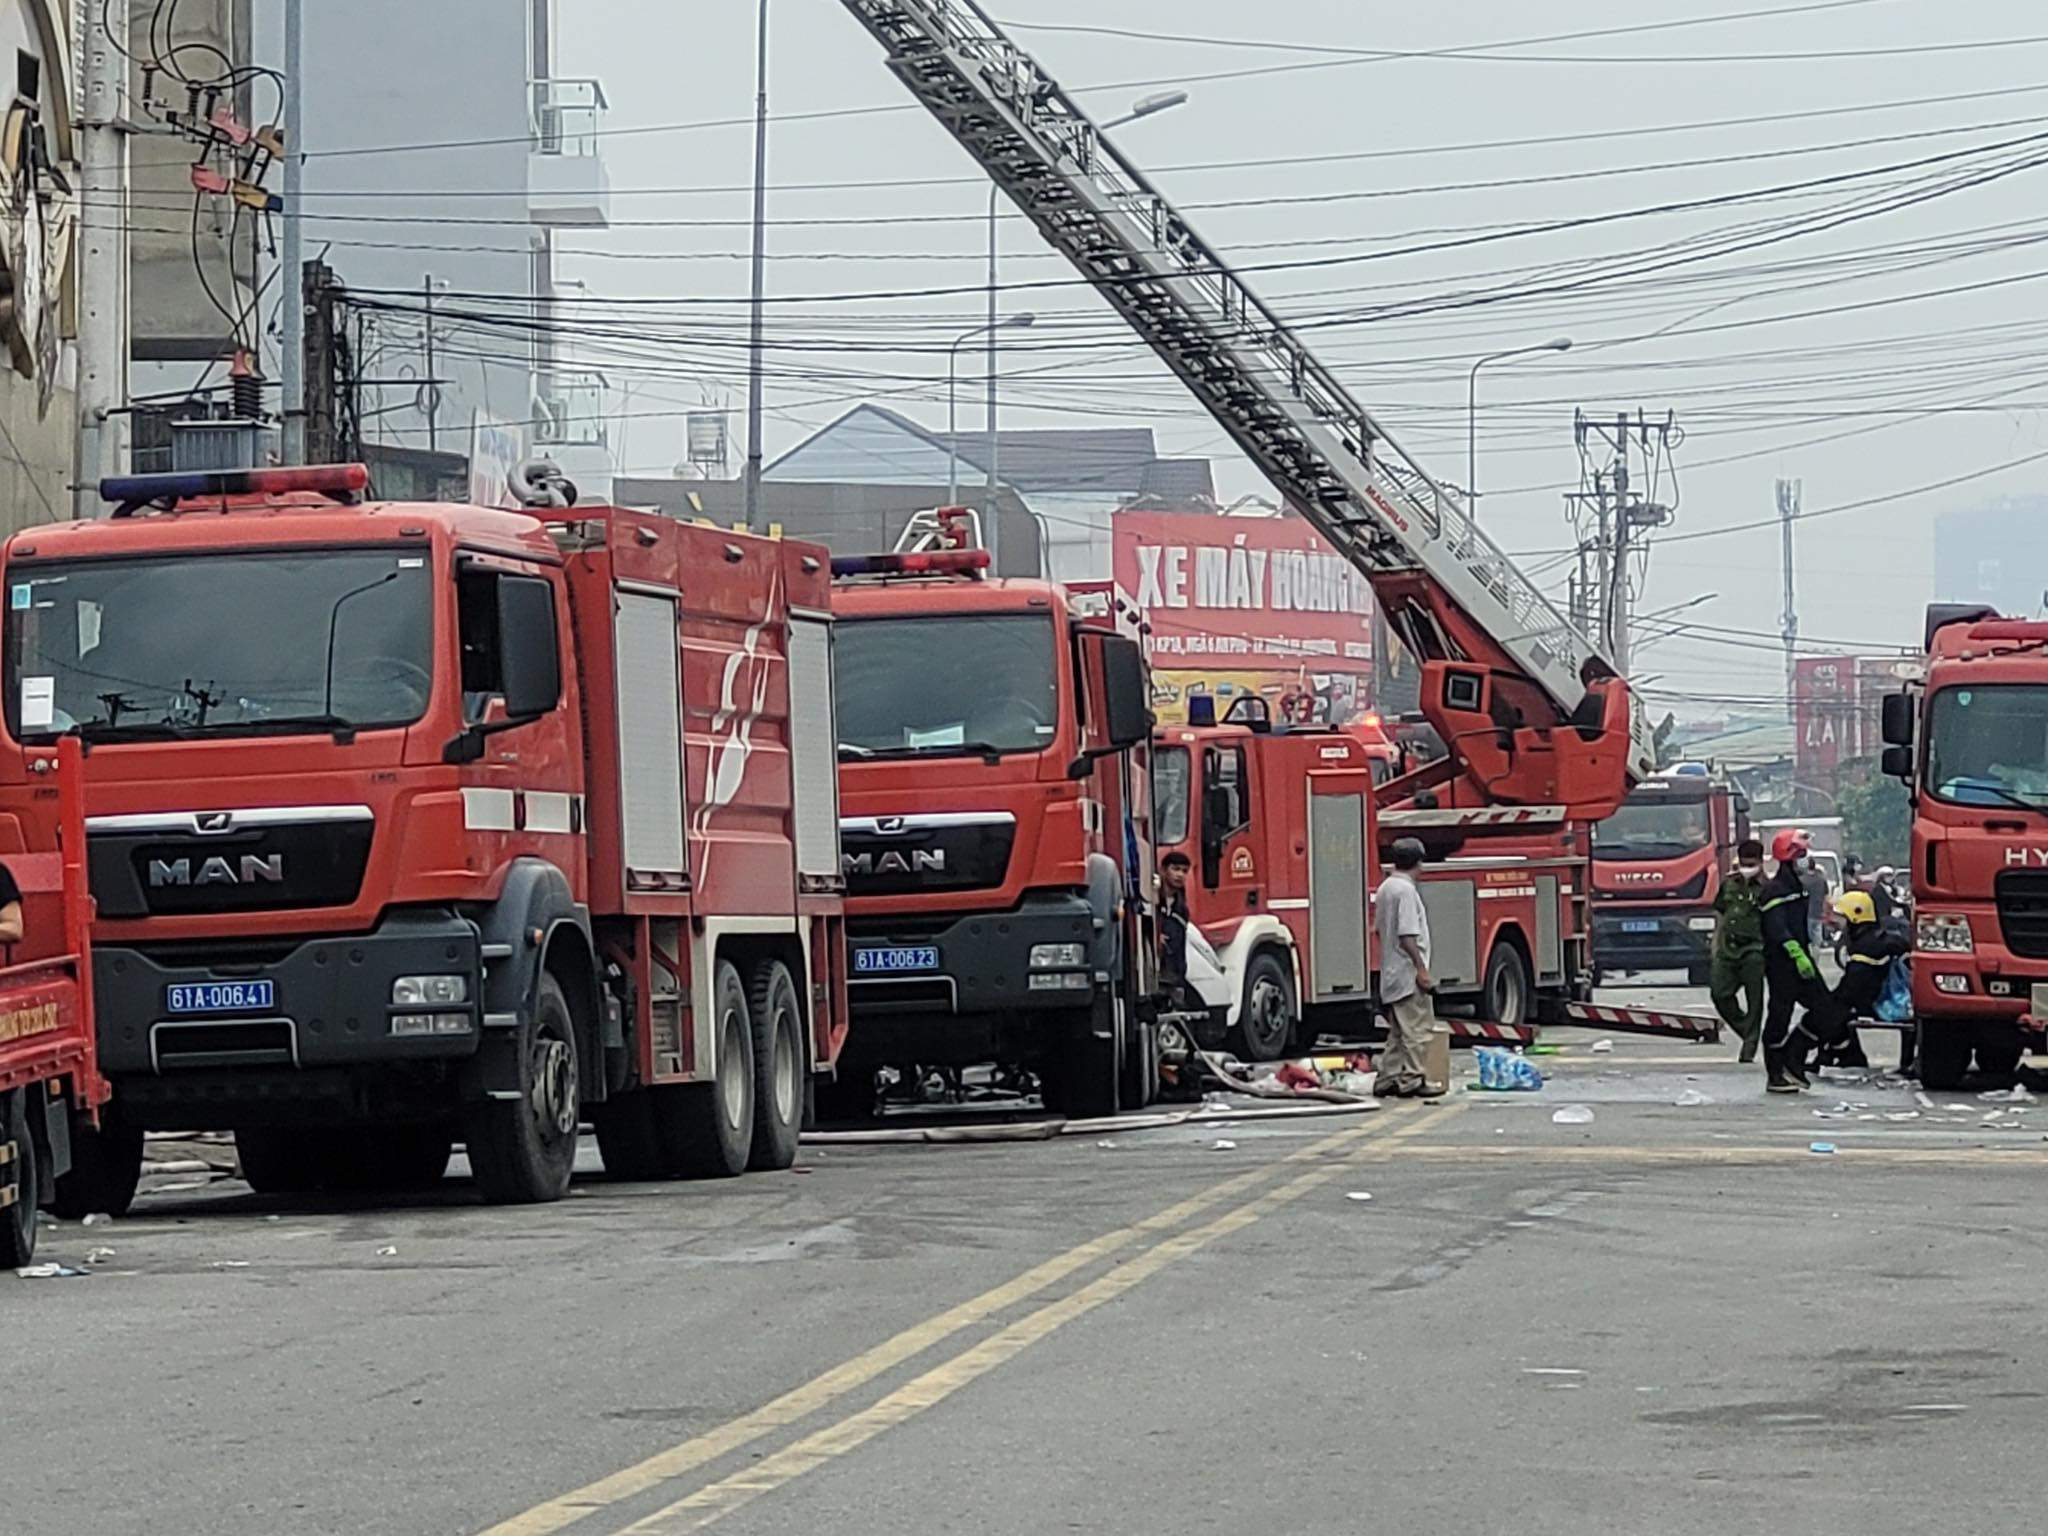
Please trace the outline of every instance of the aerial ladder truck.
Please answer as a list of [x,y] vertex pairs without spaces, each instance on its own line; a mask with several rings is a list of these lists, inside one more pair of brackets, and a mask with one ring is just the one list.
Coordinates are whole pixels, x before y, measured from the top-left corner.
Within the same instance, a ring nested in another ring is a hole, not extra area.
[[[976,0],[844,0],[883,48],[890,68],[1057,250],[1132,326],[1301,515],[1371,582],[1390,629],[1420,662],[1422,711],[1445,745],[1445,755],[1378,786],[1378,837],[1419,836],[1437,867],[1545,867],[1557,920],[1539,922],[1519,958],[1548,1017],[1566,1018],[1565,1002],[1585,999],[1591,973],[1589,899],[1590,825],[1612,813],[1655,765],[1652,742],[1626,684],[1609,659],[1476,524],[1467,501],[1419,465],[1026,51],[1011,41]],[[1468,879],[1443,899],[1463,903],[1478,893]],[[1491,968],[1491,955],[1461,957],[1476,974]],[[1470,914],[1451,913],[1451,927],[1471,930]],[[1481,991],[1480,975],[1452,978]],[[1628,1023],[1603,1009],[1602,1022]]]

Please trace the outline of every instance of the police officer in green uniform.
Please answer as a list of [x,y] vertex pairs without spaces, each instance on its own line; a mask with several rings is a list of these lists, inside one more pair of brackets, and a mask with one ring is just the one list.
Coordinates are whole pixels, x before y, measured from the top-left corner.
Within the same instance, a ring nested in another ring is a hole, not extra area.
[[1724,878],[1715,901],[1717,920],[1711,948],[1710,990],[1713,1003],[1722,1020],[1737,1033],[1742,1043],[1740,1061],[1754,1062],[1760,1041],[1765,1004],[1765,966],[1763,928],[1760,908],[1763,897],[1763,848],[1760,840],[1747,839],[1738,846],[1735,868]]

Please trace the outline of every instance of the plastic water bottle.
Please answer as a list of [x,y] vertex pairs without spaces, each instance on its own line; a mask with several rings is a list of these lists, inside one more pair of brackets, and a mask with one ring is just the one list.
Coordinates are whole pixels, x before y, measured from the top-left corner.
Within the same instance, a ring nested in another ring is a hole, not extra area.
[[1479,1077],[1479,1087],[1486,1091],[1493,1091],[1500,1087],[1499,1077],[1498,1052],[1492,1048],[1482,1046],[1475,1048],[1474,1054],[1476,1058]]
[[1511,1057],[1514,1077],[1514,1086],[1520,1089],[1531,1091],[1541,1090],[1544,1082],[1543,1076],[1535,1064],[1522,1055],[1517,1054]]

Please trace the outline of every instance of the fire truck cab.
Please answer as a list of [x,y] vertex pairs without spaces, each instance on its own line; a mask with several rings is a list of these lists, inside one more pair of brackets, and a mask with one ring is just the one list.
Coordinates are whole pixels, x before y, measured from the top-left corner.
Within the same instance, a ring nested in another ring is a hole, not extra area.
[[1691,985],[1707,985],[1717,895],[1738,843],[1748,835],[1748,802],[1725,777],[1703,771],[1670,770],[1638,783],[1619,810],[1593,826],[1594,944],[1595,978],[1621,971],[1684,969]]

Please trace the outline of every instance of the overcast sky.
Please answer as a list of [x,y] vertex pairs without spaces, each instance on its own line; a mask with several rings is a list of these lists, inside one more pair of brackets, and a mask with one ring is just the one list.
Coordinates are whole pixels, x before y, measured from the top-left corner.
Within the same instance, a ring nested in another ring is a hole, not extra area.
[[[1366,0],[1001,0],[995,13],[1101,120],[1148,93],[1184,81],[1190,104],[1118,131],[1118,141],[1232,261],[1296,264],[1251,276],[1394,435],[1442,479],[1464,482],[1466,368],[1481,353],[1569,335],[1572,352],[1494,364],[1481,377],[1479,482],[1486,522],[1513,549],[1546,553],[1570,542],[1559,495],[1581,479],[1572,412],[1677,411],[1676,520],[1651,555],[1640,612],[1719,594],[1685,614],[1718,629],[1659,641],[1637,659],[1685,713],[1712,713],[1707,697],[1777,694],[1778,532],[1720,530],[1773,516],[1776,477],[1801,477],[1809,515],[2048,453],[2042,415],[2044,167],[1954,189],[2047,149],[2048,141],[1992,148],[2048,130],[2048,17],[2022,0],[1720,0],[1619,10],[1587,0],[1463,0],[1431,7]],[[868,397],[943,428],[947,345],[981,313],[985,255],[986,179],[884,69],[879,50],[837,0],[773,0],[770,292],[790,301],[774,308],[769,456]],[[692,299],[693,344],[640,373],[610,357],[629,470],[660,471],[681,457],[681,408],[742,400],[754,0],[564,0],[562,72],[601,76],[609,96],[615,228],[568,238],[564,267],[600,297]],[[1003,425],[1152,424],[1166,452],[1214,455],[1225,498],[1268,489],[1150,354],[1007,207],[1002,270],[1005,312],[1033,311],[1039,324],[1006,337]],[[1934,514],[2048,486],[2047,458],[1949,487],[1809,521],[1798,530],[1801,629],[1822,644],[1912,645],[1931,586]],[[962,354],[962,427],[981,426],[978,348]],[[1457,294],[1468,302],[1433,314],[1353,319],[1363,306],[1434,304]],[[1786,220],[1835,225],[1702,259],[1702,247],[1786,234]],[[950,291],[912,300],[844,302],[848,293],[925,288]],[[1466,51],[1468,56],[1370,58],[1317,50]],[[1523,562],[1561,594],[1564,568],[1553,553]],[[1507,226],[1591,219],[1580,227],[1529,235]],[[1712,209],[1607,218],[1707,198]],[[1461,247],[1394,256],[1395,248],[1447,241]]]

